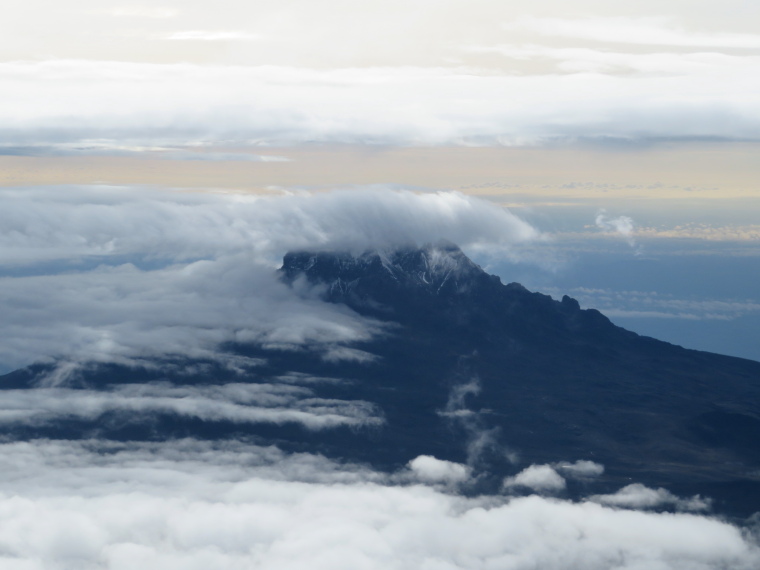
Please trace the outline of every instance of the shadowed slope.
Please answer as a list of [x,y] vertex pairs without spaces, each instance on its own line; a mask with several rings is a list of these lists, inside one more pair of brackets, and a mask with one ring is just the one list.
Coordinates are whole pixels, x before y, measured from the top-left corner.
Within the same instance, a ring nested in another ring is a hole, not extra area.
[[[247,438],[295,451],[312,451],[393,471],[422,454],[469,464],[477,475],[474,491],[499,489],[502,479],[533,463],[591,460],[605,465],[607,471],[595,481],[594,492],[611,492],[634,481],[688,495],[699,493],[716,498],[716,511],[747,516],[760,508],[760,363],[686,349],[642,336],[616,326],[595,309],[584,310],[569,296],[559,301],[487,274],[450,243],[358,254],[336,252],[295,252],[285,255],[281,279],[300,288],[311,288],[327,302],[344,304],[360,314],[388,323],[384,334],[344,347],[364,356],[356,359],[332,359],[308,350],[278,350],[250,344],[224,347],[228,352],[253,364],[245,369],[229,369],[216,362],[171,362],[144,369],[99,364],[82,369],[57,397],[87,396],[90,407],[104,393],[120,405],[88,413],[44,403],[59,413],[21,422],[5,421],[6,437],[102,437],[120,439]],[[35,366],[2,377],[6,401],[32,392],[51,367]],[[588,482],[571,482],[566,494],[580,497],[588,492]]]

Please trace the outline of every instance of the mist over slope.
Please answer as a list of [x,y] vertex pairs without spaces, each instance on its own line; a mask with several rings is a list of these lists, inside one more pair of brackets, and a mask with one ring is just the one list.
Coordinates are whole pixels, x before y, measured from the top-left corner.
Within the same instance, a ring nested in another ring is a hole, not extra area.
[[[421,455],[470,466],[477,482],[472,490],[493,493],[525,466],[588,460],[605,466],[598,491],[607,492],[631,482],[714,498],[717,510],[747,516],[760,508],[758,485],[753,474],[760,463],[755,441],[760,429],[754,406],[760,395],[760,363],[689,350],[625,331],[593,309],[584,310],[567,295],[560,302],[487,274],[450,242],[421,247],[399,247],[361,253],[301,252],[286,254],[280,276],[290,286],[339,306],[374,324],[374,334],[344,340],[327,349],[274,340],[226,342],[219,358],[153,359],[136,364],[94,363],[68,370],[65,362],[22,369],[3,377],[7,432],[12,437],[99,438],[145,441],[190,437],[206,439],[253,438],[295,452],[319,452],[337,460],[357,461],[385,471],[397,470]],[[589,492],[586,483],[554,486],[574,498]]]
[[[354,198],[296,198],[284,205],[258,200],[228,208],[225,199],[184,197],[181,210],[216,232],[218,243],[200,260],[187,257],[178,211],[169,199],[155,225],[163,240],[150,240],[114,223],[112,249],[101,247],[99,226],[87,218],[77,227],[91,239],[61,246],[95,251],[78,270],[60,274],[44,262],[16,266],[20,274],[4,276],[13,327],[35,312],[24,299],[57,300],[23,327],[28,355],[50,354],[0,378],[0,425],[3,435],[0,545],[8,568],[126,568],[134,565],[196,567],[532,568],[755,568],[759,559],[750,515],[758,510],[756,430],[759,363],[684,349],[631,333],[565,296],[559,301],[487,274],[454,244],[427,239],[438,233],[486,241],[499,236],[507,252],[512,240],[539,239],[533,229],[473,199],[456,203],[470,214],[449,217],[450,196],[416,197],[397,195]],[[338,216],[345,224],[331,236],[312,224],[312,233],[282,237],[294,246],[281,265],[264,261],[281,244],[264,246],[265,218],[286,219],[285,209],[300,206],[304,217]],[[355,212],[395,207],[402,201],[429,224],[397,219],[394,239],[368,249],[375,227]],[[145,196],[116,193],[99,212],[127,212]],[[36,232],[37,243],[5,240],[6,252],[34,248],[61,234]],[[127,265],[119,255],[144,251],[152,242],[154,254]],[[78,213],[71,204],[59,205],[59,217]],[[88,331],[74,343],[61,332]]]

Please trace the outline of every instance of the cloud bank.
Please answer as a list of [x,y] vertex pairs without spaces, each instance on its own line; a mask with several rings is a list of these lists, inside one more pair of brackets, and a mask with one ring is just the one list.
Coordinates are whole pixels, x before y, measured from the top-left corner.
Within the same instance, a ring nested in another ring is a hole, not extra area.
[[[760,59],[755,55],[706,54],[612,54],[594,49],[557,51],[553,46],[464,46],[461,53],[499,52],[509,61],[557,59],[557,68],[545,73],[495,73],[470,67],[378,67],[321,69],[275,66],[214,66],[83,61],[79,60],[0,63],[0,83],[6,103],[0,111],[0,141],[9,145],[108,140],[184,144],[195,142],[250,144],[282,144],[315,142],[417,145],[458,144],[516,145],[579,139],[620,139],[631,140],[699,138],[760,139]],[[628,72],[616,73],[621,64]]]
[[247,195],[173,192],[142,188],[70,187],[0,190],[0,302],[5,307],[0,324],[5,341],[0,349],[0,362],[8,369],[49,357],[134,363],[141,359],[177,355],[199,358],[218,358],[217,346],[226,342],[254,343],[286,350],[317,350],[328,359],[371,360],[372,356],[346,345],[384,332],[383,324],[361,317],[346,308],[321,302],[314,290],[287,287],[278,281],[276,271],[286,250],[322,248],[355,250],[448,239],[465,247],[486,243],[508,254],[512,245],[541,238],[534,228],[500,207],[456,193],[423,194],[386,190],[330,192],[269,197]]
[[655,17],[638,18],[616,17],[558,18],[541,18],[526,16],[505,24],[504,29],[512,31],[529,31],[545,36],[588,40],[596,42],[664,46],[712,48],[739,48],[756,49],[760,48],[760,35],[739,33],[700,33],[690,32],[676,25],[673,18]]
[[340,465],[310,454],[286,455],[274,448],[234,443],[204,443],[187,440],[166,445],[36,441],[0,445],[0,524],[0,564],[9,569],[183,568],[342,569],[419,569],[594,570],[655,568],[665,570],[752,569],[760,565],[760,551],[750,537],[723,521],[689,514],[661,514],[531,496],[516,498],[498,496],[467,498],[421,484],[394,485],[384,476],[358,466]]
[[57,388],[36,388],[32,390],[3,390],[0,411],[0,425],[40,425],[68,419],[81,419],[96,421],[107,412],[128,412],[123,416],[133,423],[141,423],[147,414],[171,414],[198,419],[209,422],[223,421],[241,424],[252,423],[267,423],[274,424],[297,423],[314,430],[343,426],[353,427],[383,424],[382,414],[371,403],[360,401],[332,400],[315,397],[313,391],[307,388],[288,385],[256,383],[230,383],[206,386],[174,386],[167,383],[107,385],[97,390]]
[[608,316],[635,317],[692,320],[721,320],[725,321],[737,319],[747,315],[756,315],[760,310],[760,303],[751,299],[739,299],[679,298],[673,295],[654,291],[619,290],[576,287],[560,291],[555,288],[547,288],[546,291],[554,296],[560,296],[565,293],[569,294],[578,299],[583,306],[597,308]]

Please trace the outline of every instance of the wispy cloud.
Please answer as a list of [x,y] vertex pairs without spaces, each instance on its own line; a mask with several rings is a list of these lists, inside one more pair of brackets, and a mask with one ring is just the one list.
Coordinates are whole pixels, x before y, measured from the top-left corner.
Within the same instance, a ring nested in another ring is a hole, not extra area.
[[597,227],[606,231],[616,232],[626,238],[631,238],[635,227],[632,219],[628,216],[619,216],[615,218],[608,217],[605,210],[601,210],[596,216],[595,221]]
[[547,292],[559,296],[566,293],[578,298],[583,306],[597,308],[607,315],[613,317],[654,318],[692,320],[732,320],[743,316],[760,312],[760,302],[750,299],[720,299],[679,298],[673,295],[652,291],[619,290],[586,288],[581,287],[563,291],[548,288]]
[[639,509],[655,508],[667,505],[672,505],[680,511],[704,511],[710,509],[711,501],[697,495],[690,498],[680,498],[663,488],[653,489],[637,483],[633,483],[612,494],[591,496],[590,500],[607,505],[626,508]]
[[642,253],[634,237],[635,229],[635,225],[631,217],[622,215],[614,218],[610,217],[606,214],[606,210],[602,209],[597,214],[595,221],[597,227],[607,232],[613,232],[623,237],[630,246],[634,249],[637,254]]
[[181,12],[175,8],[156,6],[121,6],[113,9],[110,13],[116,17],[139,18],[161,19],[177,17]]
[[362,68],[323,70],[267,66],[251,67],[241,66],[157,65],[111,62],[60,61],[0,63],[0,85],[7,103],[0,111],[0,142],[17,146],[95,140],[131,140],[142,146],[152,139],[182,146],[190,138],[246,144],[257,143],[339,142],[414,145],[449,144],[512,145],[592,139],[648,140],[655,138],[693,138],[760,139],[760,99],[751,95],[760,89],[760,60],[746,59],[739,65],[697,65],[666,78],[650,74],[623,75],[579,72],[524,75],[477,74],[462,68]]
[[278,281],[275,270],[287,250],[309,248],[363,249],[395,244],[423,243],[446,238],[465,247],[483,242],[509,250],[513,244],[534,240],[541,235],[531,226],[500,207],[456,193],[423,194],[386,190],[303,193],[270,198],[233,194],[193,194],[137,188],[66,188],[5,189],[0,195],[0,302],[4,307],[0,328],[6,340],[0,348],[0,363],[9,368],[56,355],[75,360],[121,361],[176,354],[197,358],[217,358],[217,346],[226,342],[256,343],[281,350],[316,350],[327,360],[371,361],[372,356],[350,345],[384,331],[379,323],[363,318],[344,307],[323,303],[308,289],[291,289]]
[[210,151],[200,148],[194,150],[180,149],[168,147],[136,146],[101,144],[83,141],[79,143],[43,144],[22,146],[14,145],[0,145],[0,156],[38,156],[68,157],[103,156],[130,157],[150,159],[188,161],[236,161],[259,162],[290,162],[289,158],[272,154],[261,155],[248,152],[228,152]]
[[721,225],[692,222],[669,227],[661,227],[641,226],[636,228],[636,232],[640,237],[659,238],[692,239],[714,241],[760,241],[760,225]]
[[222,31],[200,30],[187,30],[185,31],[178,31],[162,36],[162,39],[178,41],[256,41],[261,39],[261,35],[238,31]]
[[345,426],[380,425],[383,417],[369,402],[320,399],[316,397],[311,389],[284,384],[231,383],[205,386],[175,386],[163,383],[104,386],[101,390],[57,388],[38,388],[31,390],[4,390],[0,411],[0,425],[41,425],[72,418],[90,420],[96,420],[108,412],[128,412],[124,421],[142,422],[147,414],[172,414],[200,419],[207,422],[260,423],[282,424],[297,423],[314,430]]
[[672,19],[660,17],[640,18],[612,17],[594,17],[567,19],[561,18],[541,18],[526,16],[505,24],[504,28],[511,31],[527,31],[547,36],[589,40],[598,42],[661,46],[669,46],[711,48],[737,48],[756,49],[760,48],[760,34],[724,33],[705,33],[688,31],[676,25]]
[[468,46],[465,51],[469,53],[496,53],[513,60],[548,60],[556,62],[557,71],[564,73],[625,74],[629,75],[634,73],[661,76],[713,75],[717,77],[731,74],[743,69],[748,70],[756,68],[760,60],[760,56],[752,55],[737,55],[709,52],[683,53],[658,51],[643,53],[614,51],[605,49],[582,47],[561,47],[530,44],[523,45]]

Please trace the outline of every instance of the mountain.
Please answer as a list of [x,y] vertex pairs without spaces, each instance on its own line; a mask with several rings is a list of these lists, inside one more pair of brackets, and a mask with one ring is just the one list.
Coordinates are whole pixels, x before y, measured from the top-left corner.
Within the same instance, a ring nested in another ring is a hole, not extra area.
[[[481,433],[489,430],[517,452],[524,463],[544,463],[575,458],[596,460],[606,465],[608,479],[640,481],[686,492],[695,490],[757,511],[760,452],[760,363],[687,349],[644,337],[616,326],[595,309],[582,310],[576,301],[566,296],[559,302],[514,283],[503,285],[498,278],[487,274],[450,243],[415,249],[402,249],[388,253],[370,252],[360,255],[300,252],[287,255],[281,272],[289,283],[303,276],[312,284],[325,286],[325,300],[345,304],[361,314],[400,322],[401,328],[382,346],[374,346],[372,351],[383,356],[388,378],[407,378],[410,383],[392,382],[400,402],[413,397],[410,392],[421,390],[429,397],[439,394],[433,409],[446,409],[446,386],[471,385],[465,404],[476,415]],[[398,403],[382,402],[400,412]],[[499,459],[491,456],[492,467]]]
[[[182,413],[178,408],[154,408],[150,414],[136,414],[127,408],[5,427],[6,437],[149,439],[178,437],[243,438],[275,444],[288,451],[315,451],[335,458],[368,463],[379,469],[396,470],[420,454],[468,464],[477,476],[471,492],[498,490],[503,479],[532,464],[566,464],[581,460],[605,465],[605,473],[594,480],[569,481],[567,496],[612,492],[634,481],[680,494],[712,497],[715,512],[743,517],[760,510],[760,363],[683,348],[626,331],[594,309],[581,309],[577,301],[566,296],[559,301],[486,273],[452,243],[359,253],[294,251],[286,255],[279,275],[287,285],[312,290],[326,302],[340,304],[382,325],[382,333],[342,348],[357,358],[331,359],[310,351],[293,351],[252,344],[226,345],[227,353],[257,365],[241,371],[212,360],[163,363],[138,369],[115,364],[93,365],[79,372],[71,389],[93,391],[108,387],[112,394],[170,395],[187,386],[208,398],[238,398],[235,402],[264,402],[262,395],[293,404],[266,407],[270,420],[245,423],[211,415]],[[50,366],[37,365],[0,377],[0,386],[7,390],[33,390]],[[291,419],[293,411],[336,424],[315,429]]]

